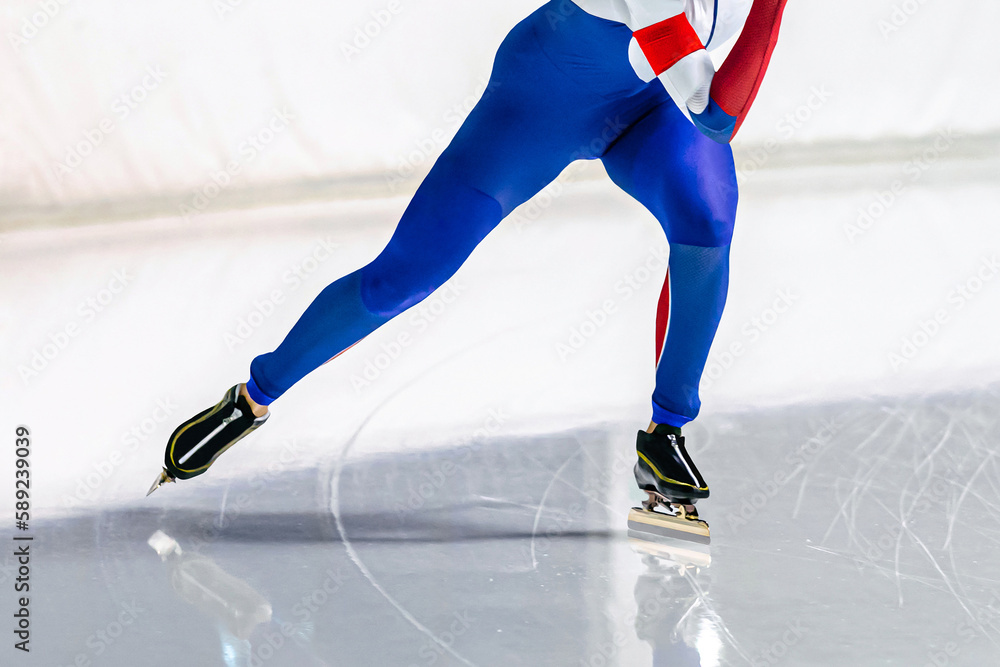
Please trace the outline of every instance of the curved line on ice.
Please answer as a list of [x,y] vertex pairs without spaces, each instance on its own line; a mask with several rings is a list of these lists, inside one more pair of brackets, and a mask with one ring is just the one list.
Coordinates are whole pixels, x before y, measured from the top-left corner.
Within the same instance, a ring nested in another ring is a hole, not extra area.
[[339,484],[346,456],[356,442],[359,435],[376,414],[395,397],[424,378],[436,368],[443,366],[495,337],[491,336],[442,359],[426,368],[422,373],[401,385],[373,408],[348,439],[341,451],[336,463],[330,485],[330,510],[333,515],[336,527],[350,559],[378,593],[410,624],[462,663],[471,667],[476,667],[439,638],[428,628],[421,623],[384,589],[361,560],[346,533],[340,513],[339,500]]

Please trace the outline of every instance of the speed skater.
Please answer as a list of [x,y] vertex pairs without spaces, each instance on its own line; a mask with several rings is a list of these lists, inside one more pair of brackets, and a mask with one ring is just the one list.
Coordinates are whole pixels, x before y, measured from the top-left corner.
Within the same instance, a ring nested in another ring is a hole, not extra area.
[[[672,523],[707,539],[708,525],[697,519],[694,502],[709,496],[709,489],[686,449],[681,428],[700,413],[698,386],[726,301],[730,247],[737,208],[738,190],[730,141],[738,131],[756,95],[775,46],[784,0],[552,0],[515,25],[498,49],[487,90],[416,191],[386,247],[371,263],[331,283],[317,296],[277,348],[253,359],[247,381],[229,389],[221,402],[178,426],[167,443],[164,469],[149,492],[166,482],[204,474],[221,453],[266,421],[270,405],[298,381],[427,296],[449,279],[478,245],[507,215],[550,183],[575,159],[600,159],[613,182],[647,208],[664,230],[669,246],[668,269],[657,309],[655,386],[650,426],[637,434],[636,480],[649,497],[635,522]],[[707,51],[741,34],[717,73]],[[615,136],[608,140],[609,119],[614,119]]]

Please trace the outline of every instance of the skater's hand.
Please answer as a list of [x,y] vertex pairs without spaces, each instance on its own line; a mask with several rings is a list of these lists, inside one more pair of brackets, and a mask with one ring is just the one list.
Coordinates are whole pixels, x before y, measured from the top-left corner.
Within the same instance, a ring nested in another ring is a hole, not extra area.
[[781,18],[787,0],[754,0],[745,25],[734,47],[713,79],[710,94],[710,102],[704,113],[692,118],[701,131],[717,141],[730,141],[742,124],[755,98],[768,66],[772,52],[776,45]]

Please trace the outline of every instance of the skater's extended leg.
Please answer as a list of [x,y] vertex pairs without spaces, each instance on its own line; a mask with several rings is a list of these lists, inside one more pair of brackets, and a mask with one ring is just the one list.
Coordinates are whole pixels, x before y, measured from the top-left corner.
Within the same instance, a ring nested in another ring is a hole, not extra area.
[[495,199],[471,187],[448,172],[447,163],[439,162],[415,195],[387,246],[374,261],[331,284],[318,295],[275,351],[256,357],[251,366],[250,394],[258,403],[267,404],[280,396],[302,377],[353,345],[393,317],[422,300],[448,279],[461,265],[476,246],[501,220],[501,208]]
[[372,263],[332,283],[320,293],[276,350],[254,359],[249,383],[232,387],[219,404],[194,416],[176,429],[168,441],[163,472],[151,491],[164,482],[189,478],[203,473],[222,452],[267,420],[267,406],[303,376],[346,349],[403,310],[419,302],[449,278],[482,239],[501,221],[501,207],[494,198],[466,184],[451,168],[448,158],[437,163],[411,202],[387,247]]
[[[203,472],[218,454],[267,418],[251,419],[254,406],[266,406],[308,373],[340,353],[396,315],[428,296],[457,270],[478,244],[506,215],[552,181],[573,159],[601,157],[622,132],[667,98],[659,83],[648,86],[638,79],[625,57],[632,34],[626,26],[590,16],[581,11],[560,12],[557,23],[550,23],[550,8],[543,7],[513,29],[499,49],[488,89],[414,196],[386,248],[373,262],[331,284],[316,298],[277,349],[254,359],[247,387],[233,387],[223,402],[182,424],[168,441],[164,477],[194,476]],[[194,471],[186,470],[176,456],[208,462]]]

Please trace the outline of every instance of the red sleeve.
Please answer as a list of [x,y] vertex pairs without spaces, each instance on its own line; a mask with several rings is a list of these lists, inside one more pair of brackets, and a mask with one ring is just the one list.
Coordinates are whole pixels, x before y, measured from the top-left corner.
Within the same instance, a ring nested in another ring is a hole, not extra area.
[[733,49],[713,79],[711,90],[711,97],[723,111],[737,119],[734,132],[739,129],[758,91],[777,40],[781,17],[787,0],[754,0],[752,7],[744,27]]

